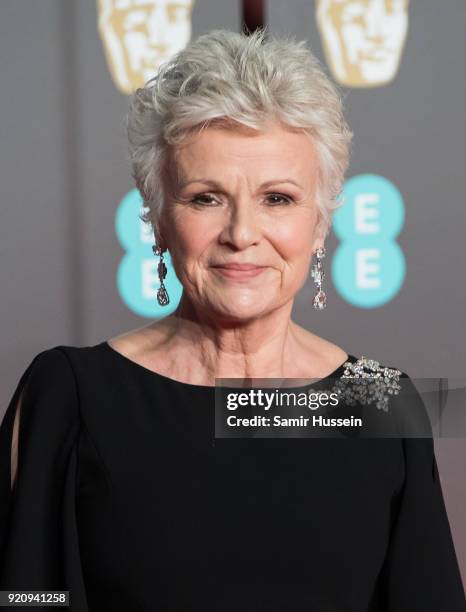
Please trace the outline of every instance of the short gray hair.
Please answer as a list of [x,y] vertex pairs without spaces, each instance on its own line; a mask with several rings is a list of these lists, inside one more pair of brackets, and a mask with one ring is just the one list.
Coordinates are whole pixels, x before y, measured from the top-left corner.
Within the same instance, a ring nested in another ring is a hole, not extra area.
[[162,174],[169,146],[181,143],[185,137],[216,122],[231,121],[259,130],[271,119],[277,119],[286,126],[300,128],[311,137],[319,159],[319,173],[316,191],[316,203],[322,214],[321,220],[325,236],[330,230],[332,212],[342,204],[336,201],[341,192],[348,163],[352,134],[343,115],[342,97],[337,87],[325,73],[318,60],[306,46],[306,40],[297,41],[290,36],[278,38],[272,37],[262,28],[248,34],[218,29],[200,36],[160,67],[158,73],[130,96],[129,109],[126,119],[132,174],[147,211],[139,217],[156,228],[164,198]]

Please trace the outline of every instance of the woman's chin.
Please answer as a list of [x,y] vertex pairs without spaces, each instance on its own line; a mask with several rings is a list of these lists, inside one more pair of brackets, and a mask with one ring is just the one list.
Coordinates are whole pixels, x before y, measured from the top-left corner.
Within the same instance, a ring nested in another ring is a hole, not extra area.
[[215,312],[215,316],[224,320],[229,320],[237,322],[245,321],[262,316],[271,308],[270,300],[265,300],[263,296],[244,295],[237,298],[233,298],[227,301],[224,300],[211,309]]

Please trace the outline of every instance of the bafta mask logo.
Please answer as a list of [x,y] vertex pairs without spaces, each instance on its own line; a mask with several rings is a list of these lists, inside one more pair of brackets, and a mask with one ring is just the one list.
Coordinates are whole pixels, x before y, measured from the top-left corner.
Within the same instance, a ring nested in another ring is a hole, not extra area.
[[130,94],[137,88],[142,86],[155,75],[159,67],[187,45],[191,37],[191,17],[194,0],[97,0],[98,28],[103,44],[108,65],[115,84],[122,93]]
[[317,0],[316,9],[316,20],[320,33],[327,63],[336,81],[345,86],[356,88],[367,88],[381,86],[389,83],[396,75],[402,54],[408,28],[408,0]]

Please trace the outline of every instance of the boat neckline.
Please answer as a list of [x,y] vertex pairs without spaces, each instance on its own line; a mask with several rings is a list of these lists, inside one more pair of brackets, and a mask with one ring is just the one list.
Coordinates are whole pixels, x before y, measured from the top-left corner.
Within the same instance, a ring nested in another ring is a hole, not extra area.
[[[204,391],[209,390],[213,390],[226,387],[223,385],[202,385],[185,382],[172,378],[150,369],[124,355],[111,346],[107,340],[105,340],[99,344],[103,348],[110,354],[121,361],[130,365],[137,370],[144,372],[148,375],[165,382],[182,386],[188,389],[199,390]],[[312,382],[300,387],[283,387],[283,389],[291,390],[308,389],[310,386],[320,384],[332,378],[339,377],[347,367],[348,363],[354,363],[356,357],[350,353],[347,353],[347,357],[338,367],[325,377],[318,379],[311,378]]]

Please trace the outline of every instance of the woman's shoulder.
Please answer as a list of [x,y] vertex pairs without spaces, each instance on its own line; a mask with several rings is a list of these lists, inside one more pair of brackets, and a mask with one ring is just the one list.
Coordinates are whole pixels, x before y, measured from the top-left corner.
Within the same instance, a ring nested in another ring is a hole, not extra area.
[[390,379],[397,381],[401,378],[409,378],[409,375],[398,367],[376,358],[364,355],[359,356],[349,354],[352,358],[348,360],[346,378],[366,378],[370,379],[379,378],[383,380]]
[[89,361],[92,356],[97,356],[103,343],[83,346],[67,344],[54,345],[41,350],[34,354],[25,372],[30,372],[34,379],[40,380],[57,381],[61,379],[69,384],[75,383],[77,371],[80,365]]
[[[32,354],[22,371],[18,380],[18,387],[23,388],[27,382],[28,387],[40,386],[45,388],[52,386],[79,390],[87,386],[105,386],[106,381],[115,378],[115,368],[122,367],[128,364],[128,360],[137,360],[138,355],[143,355],[148,346],[153,346],[155,335],[154,331],[148,344],[148,332],[145,327],[127,331],[108,339],[102,339],[90,344],[80,345],[62,343],[44,348]],[[118,353],[119,358],[115,359]]]
[[68,358],[60,346],[55,346],[38,351],[23,370],[20,376],[1,422],[0,433],[0,438],[8,448],[10,442],[18,433],[17,429],[20,425],[20,439],[26,442],[29,436],[50,440],[56,434],[56,440],[60,440],[60,432],[67,436],[73,436],[79,429],[79,402],[75,377]]
[[390,412],[396,419],[399,437],[432,437],[432,428],[431,419],[423,396],[415,382],[407,372],[396,366],[368,356],[362,355],[358,357],[354,356],[346,363],[342,377],[343,381],[349,384],[351,396],[355,398],[361,398],[363,403],[375,402],[379,408],[386,412]]
[[73,394],[79,397],[79,390],[82,385],[89,384],[97,384],[98,379],[105,371],[106,362],[105,349],[106,340],[94,344],[86,345],[59,344],[50,346],[34,353],[21,373],[17,386],[17,392],[27,388],[29,395],[48,393],[53,390],[67,393],[70,398]]
[[350,365],[348,375],[361,376],[372,374],[375,375],[381,375],[385,374],[389,376],[398,377],[409,378],[408,374],[394,364],[383,360],[380,355],[372,354],[365,355],[341,346],[331,341],[319,336],[304,328],[297,326],[299,330],[301,342],[312,355],[319,355],[323,363],[327,364],[335,364]]
[[370,353],[364,354],[346,349],[330,341],[316,335],[305,329],[301,337],[314,355],[320,354],[324,369],[331,370],[340,363],[341,378],[348,382],[355,379],[359,386],[371,385],[371,390],[376,386],[394,397],[405,406],[409,403],[417,406],[418,410],[422,408],[418,391],[408,372],[390,360],[385,359],[379,355]]
[[43,349],[34,354],[21,376],[19,386],[23,387],[27,384],[28,390],[32,389],[37,390],[45,385],[50,386],[74,386],[74,379],[70,362],[66,352],[61,344]]

